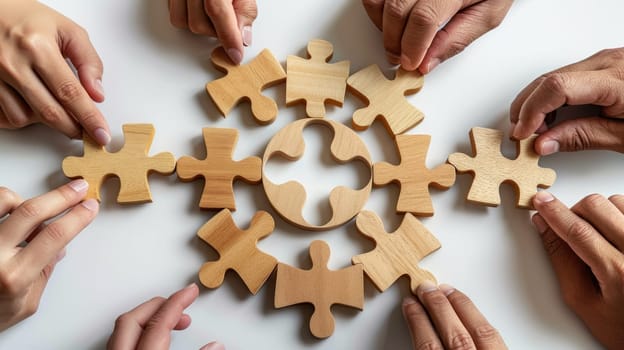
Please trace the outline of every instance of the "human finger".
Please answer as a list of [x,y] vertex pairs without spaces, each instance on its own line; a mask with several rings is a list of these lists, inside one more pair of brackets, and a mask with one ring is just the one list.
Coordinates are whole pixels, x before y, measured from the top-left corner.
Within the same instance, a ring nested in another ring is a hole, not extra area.
[[252,31],[252,25],[256,18],[257,18],[258,12],[256,0],[233,0],[233,4],[234,10],[236,14],[238,25],[241,30],[242,40],[244,46],[251,46],[253,38]]
[[175,293],[157,310],[144,327],[144,331],[137,347],[138,350],[147,349],[169,349],[171,332],[179,322],[184,310],[197,298],[199,291],[197,285],[192,284],[187,287]]
[[161,297],[156,297],[119,316],[115,322],[114,330],[108,342],[107,347],[109,349],[135,349],[140,339],[144,326],[160,307],[165,303],[166,299]]
[[613,195],[609,197],[609,201],[611,201],[624,215],[624,195],[619,194],[617,195]]
[[28,244],[15,258],[15,265],[27,267],[23,273],[25,280],[34,280],[34,275],[35,271],[40,271],[62,251],[72,239],[80,233],[96,217],[99,207],[99,203],[93,199],[89,199],[75,206],[60,218],[46,225]]
[[589,223],[620,251],[624,250],[624,216],[620,210],[615,206],[613,202],[602,196],[597,194],[593,194],[586,197],[573,206],[571,210]]
[[174,26],[181,29],[185,29],[188,28],[188,9],[186,0],[168,0],[169,7],[170,21],[172,24]]
[[[429,46],[425,48],[424,54],[426,53],[417,66],[421,73],[426,74],[433,70],[439,63],[443,62],[459,53],[477,39],[489,31],[499,26],[512,5],[512,0],[492,0],[477,2],[466,7],[453,16],[447,24],[439,31],[433,33],[435,36],[431,38]],[[410,32],[406,30],[406,34]]]
[[382,24],[383,40],[387,58],[390,63],[395,64],[401,64],[401,39],[412,9],[418,0],[386,0],[386,1],[383,7]]
[[211,20],[216,32],[217,36],[221,42],[227,54],[234,64],[238,64],[242,61],[243,55],[243,41],[241,32],[241,28],[238,23],[236,14],[231,0],[204,0],[204,6],[205,12]]
[[505,343],[497,330],[491,325],[474,304],[465,294],[448,285],[443,284],[438,287],[446,296],[459,318],[470,334],[475,344],[477,349],[484,350],[492,349],[493,350],[498,350],[506,347]]
[[544,121],[547,114],[566,104],[572,105],[595,104],[605,107],[612,107],[616,105],[624,111],[624,105],[620,95],[624,92],[624,84],[611,78],[610,74],[605,71],[594,71],[590,72],[558,72],[550,74],[542,78],[540,83],[525,101],[520,110],[518,121],[512,135],[515,139],[523,139],[531,135]]
[[40,302],[46,287],[51,277],[58,262],[64,258],[65,254],[65,250],[62,250],[53,261],[46,265],[40,273],[39,277],[29,290],[24,310],[26,314],[26,317],[30,317],[36,313],[39,307]]
[[601,284],[608,280],[613,273],[613,262],[616,261],[619,254],[613,246],[598,232],[591,225],[571,211],[562,203],[548,192],[540,191],[534,196],[533,203],[536,209],[547,224],[574,252],[582,261],[590,267],[593,273]]
[[18,93],[10,86],[0,80],[0,107],[8,123],[8,127],[14,129],[21,128],[29,125],[35,122],[34,113]]
[[0,219],[9,214],[13,212],[17,207],[23,203],[23,199],[19,195],[13,191],[5,187],[0,187]]
[[79,203],[84,197],[88,188],[88,184],[83,179],[78,179],[40,196],[23,202],[3,223],[0,227],[0,237],[3,237],[0,246],[5,247],[14,247],[20,243],[45,221],[60,214],[61,213]]
[[585,305],[597,297],[598,292],[594,286],[594,278],[591,270],[588,265],[583,262],[570,247],[567,243],[562,240],[545,221],[541,214],[537,213],[532,216],[532,221],[539,234],[558,281],[560,292],[565,303],[576,310]]
[[414,349],[442,349],[442,344],[425,309],[416,298],[411,296],[404,299],[402,306],[403,315],[407,323]]
[[567,120],[549,129],[541,134],[535,141],[535,151],[542,156],[549,155],[560,151],[569,152],[598,149],[605,150],[611,150],[624,153],[624,121],[600,117],[590,117]]
[[385,0],[361,0],[367,14],[376,27],[380,30],[384,29],[383,28],[383,11]]
[[425,281],[418,287],[417,292],[419,299],[427,311],[439,335],[439,337],[444,347],[453,349],[457,348],[474,349],[475,344],[466,328],[462,323],[446,296],[439,288],[429,281]]
[[195,34],[211,36],[217,36],[212,22],[205,10],[203,0],[187,0],[188,9],[187,7],[188,28],[191,32]]

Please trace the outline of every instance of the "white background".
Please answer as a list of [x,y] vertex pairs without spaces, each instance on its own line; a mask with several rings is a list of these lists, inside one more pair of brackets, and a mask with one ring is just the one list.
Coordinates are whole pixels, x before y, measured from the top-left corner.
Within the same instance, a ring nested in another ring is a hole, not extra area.
[[[202,182],[181,183],[174,177],[153,176],[149,179],[155,203],[126,207],[114,203],[119,183],[114,179],[105,184],[101,212],[97,220],[70,244],[67,256],[57,267],[36,315],[0,335],[1,349],[103,349],[118,315],[156,295],[166,296],[195,280],[201,264],[217,255],[194,235],[199,227],[214,214],[197,208]],[[174,29],[169,23],[166,1],[91,1],[49,0],[50,5],[87,28],[104,62],[107,99],[101,106],[114,134],[112,151],[123,145],[122,123],[146,122],[155,124],[156,132],[151,154],[164,151],[204,158],[201,127],[236,127],[241,135],[234,157],[260,156],[274,132],[305,114],[303,107],[285,108],[284,84],[266,91],[278,100],[280,113],[275,124],[260,127],[253,122],[247,104],[237,108],[224,120],[204,92],[205,83],[223,75],[212,67],[208,58],[216,42]],[[603,48],[621,45],[622,1],[605,0],[593,5],[581,0],[517,1],[501,26],[428,75],[423,90],[409,100],[426,114],[424,122],[410,132],[433,135],[428,166],[440,165],[450,153],[470,151],[468,132],[473,125],[508,130],[508,107],[519,90],[542,73],[586,57]],[[470,295],[512,349],[588,349],[598,347],[586,330],[561,301],[555,279],[527,211],[515,209],[512,189],[502,187],[503,203],[498,209],[464,203],[471,177],[463,174],[449,192],[432,191],[436,216],[422,220],[442,243],[442,249],[423,260],[421,266]],[[277,310],[273,308],[274,276],[255,297],[249,294],[238,277],[230,273],[219,290],[202,289],[199,299],[186,311],[194,318],[190,328],[173,336],[173,349],[193,349],[215,339],[233,349],[407,349],[411,347],[400,309],[401,298],[409,292],[405,278],[380,295],[367,280],[364,312],[335,306],[336,330],[328,340],[316,340],[307,331],[311,307],[300,306]],[[350,60],[352,73],[374,62],[387,69],[381,37],[357,0],[260,0],[260,16],[254,27],[254,43],[246,52],[246,61],[268,47],[282,63],[289,54],[303,55],[308,39],[323,38],[335,44],[335,60]],[[0,183],[29,198],[67,182],[59,167],[64,156],[81,154],[81,144],[39,126],[20,131],[0,131]],[[305,157],[294,165],[276,162],[267,167],[273,180],[297,179],[306,185],[310,199],[304,215],[317,223],[327,213],[326,196],[335,185],[359,186],[368,180],[357,165],[336,166],[328,155],[329,131],[315,126],[304,133],[309,146]],[[622,155],[606,152],[585,152],[576,154],[560,154],[544,158],[541,164],[558,170],[558,180],[550,190],[570,205],[593,191],[607,195],[621,191]],[[314,238],[327,241],[332,249],[330,268],[346,267],[352,256],[372,249],[372,244],[356,233],[353,223],[327,232],[314,233],[297,230],[276,216],[277,230],[259,246],[285,263],[308,267],[307,247]],[[245,228],[256,209],[271,210],[261,187],[237,182],[235,222]],[[396,229],[400,218],[393,211],[399,189],[393,186],[374,189],[366,208],[381,215],[388,231]],[[379,124],[360,134],[368,145],[374,161],[399,161],[391,139]],[[331,107],[327,117],[345,123],[361,102],[348,94],[343,109]],[[513,155],[513,145],[505,140],[505,153]]]

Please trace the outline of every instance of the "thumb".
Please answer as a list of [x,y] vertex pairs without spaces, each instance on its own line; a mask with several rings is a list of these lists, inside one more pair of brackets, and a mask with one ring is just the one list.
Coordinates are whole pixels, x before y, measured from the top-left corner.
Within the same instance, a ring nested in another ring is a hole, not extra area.
[[610,150],[624,153],[624,121],[611,119],[600,117],[591,117],[589,118],[582,118],[565,121],[540,135],[535,142],[535,151],[539,154],[543,156],[555,153],[559,151],[568,152],[587,150]]
[[91,98],[96,102],[102,102],[105,98],[102,84],[103,68],[103,64],[98,54],[92,44],[86,31],[75,23],[71,22],[62,30],[62,37],[61,50],[64,56],[70,60],[76,69],[81,83]]
[[241,30],[242,37],[244,46],[250,46],[252,43],[252,25],[257,17],[258,13],[257,5],[255,0],[235,0],[233,3],[239,27]]

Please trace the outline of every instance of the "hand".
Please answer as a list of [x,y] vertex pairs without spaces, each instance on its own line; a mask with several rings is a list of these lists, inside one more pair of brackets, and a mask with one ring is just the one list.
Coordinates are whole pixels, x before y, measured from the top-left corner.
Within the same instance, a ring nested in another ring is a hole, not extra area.
[[389,62],[393,64],[399,64],[405,69],[411,71],[418,69],[424,74],[429,73],[440,63],[459,53],[475,40],[501,23],[512,4],[512,0],[462,0],[448,1],[426,0],[362,0],[369,17],[383,33],[384,45]]
[[[184,330],[192,323],[189,315],[182,313],[186,308],[194,302],[200,292],[194,283],[185,288],[176,292],[167,299],[160,297],[156,297],[121,315],[116,321],[114,330],[107,344],[107,349],[113,350],[126,349],[168,350],[170,348],[171,334],[172,330]],[[214,342],[204,345],[200,350],[226,350],[221,344]]]
[[569,209],[547,192],[539,192],[534,198],[533,203],[538,212],[532,219],[540,234],[558,279],[562,296],[567,305],[580,317],[597,340],[610,349],[624,349],[624,195],[616,195],[607,199],[598,195],[588,196]]
[[257,6],[255,0],[169,0],[170,20],[175,27],[189,30],[194,33],[219,38],[227,54],[235,64],[239,64],[243,57],[243,46],[250,46],[252,42],[252,24],[257,16]]
[[[524,88],[512,103],[510,110],[510,117],[512,124],[512,136],[517,139],[524,139],[536,132],[541,134],[534,143],[537,154],[546,155],[561,151],[576,151],[588,149],[608,149],[624,153],[624,121],[605,117],[620,117],[624,112],[624,48],[604,50],[584,60],[543,75]],[[601,106],[602,116],[575,119],[566,121],[550,129],[545,121],[547,115],[565,105],[581,105],[592,104]]]
[[[105,146],[110,140],[110,133],[107,123],[94,103],[103,101],[104,95],[101,83],[103,68],[101,60],[90,42],[86,31],[67,18],[37,1],[13,0],[0,1],[1,18],[0,23],[0,128],[19,128],[38,122],[42,122],[72,138],[81,138],[83,129],[97,142]],[[78,79],[65,59],[69,59],[77,71]]]
[[419,300],[410,296],[403,301],[403,313],[408,325],[412,339],[414,349],[490,349],[495,350],[507,348],[503,340],[496,329],[492,327],[467,296],[450,286],[446,285],[435,286],[432,282],[426,281],[419,286],[417,293]]
[[[88,185],[84,180],[76,180],[53,191],[31,200],[23,201],[18,195],[6,188],[0,188],[0,270],[0,331],[6,329],[32,315],[36,312],[43,292],[56,264],[65,255],[65,246],[94,219],[98,211],[98,202],[94,200],[87,200],[81,203],[86,193]],[[66,214],[51,222],[47,221],[70,209]]]

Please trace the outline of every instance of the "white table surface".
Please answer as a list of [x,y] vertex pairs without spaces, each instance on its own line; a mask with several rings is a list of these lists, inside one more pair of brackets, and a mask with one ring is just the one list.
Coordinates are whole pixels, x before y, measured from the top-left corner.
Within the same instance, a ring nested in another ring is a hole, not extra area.
[[[165,296],[195,280],[201,263],[217,255],[195,236],[197,229],[214,214],[197,209],[202,182],[182,183],[174,177],[152,176],[150,180],[154,203],[125,207],[114,203],[119,184],[115,179],[104,186],[102,210],[97,220],[70,244],[66,258],[58,265],[36,315],[0,335],[0,349],[103,349],[117,315],[157,295]],[[114,132],[113,150],[122,144],[122,123],[153,122],[157,132],[150,153],[170,151],[177,157],[188,155],[202,157],[201,127],[236,127],[241,135],[234,157],[260,156],[273,133],[303,115],[303,107],[284,107],[284,84],[266,92],[279,100],[280,112],[275,124],[262,127],[252,121],[247,104],[235,110],[223,120],[204,91],[204,83],[221,76],[208,59],[215,42],[170,27],[165,1],[89,1],[51,0],[44,1],[87,28],[105,64],[106,102],[100,105]],[[410,132],[433,135],[428,161],[431,167],[444,161],[450,152],[469,152],[468,130],[474,126],[508,129],[508,107],[518,91],[541,73],[584,58],[603,48],[622,46],[621,1],[606,0],[594,5],[578,0],[516,1],[503,25],[427,76],[424,89],[408,99],[427,114],[424,122]],[[441,242],[443,248],[421,262],[443,282],[452,284],[469,294],[512,349],[589,349],[599,347],[561,300],[553,273],[526,210],[515,209],[512,189],[503,186],[503,206],[491,209],[464,202],[471,177],[463,174],[448,192],[432,191],[436,216],[422,220]],[[409,349],[410,343],[399,305],[409,289],[405,278],[381,295],[366,281],[364,311],[335,306],[336,328],[332,337],[318,341],[308,333],[309,306],[299,306],[277,310],[273,308],[274,276],[255,297],[249,294],[237,276],[229,273],[220,289],[202,291],[197,301],[187,310],[194,320],[190,328],[173,336],[172,349],[193,349],[217,339],[231,349]],[[359,0],[260,1],[260,16],[254,27],[254,44],[246,52],[246,61],[267,47],[284,63],[288,54],[303,55],[308,39],[323,38],[335,44],[335,60],[350,59],[352,73],[374,62],[387,68],[380,34],[368,19]],[[82,145],[38,125],[22,131],[0,131],[0,183],[27,197],[32,197],[67,182],[59,167],[64,156],[81,154]],[[335,166],[322,145],[329,142],[329,132],[317,127],[307,130],[308,154],[294,166],[276,162],[267,167],[274,180],[297,179],[306,185],[310,199],[304,215],[318,222],[326,212],[326,196],[336,184],[356,186],[367,181],[356,166]],[[558,170],[558,180],[551,190],[569,205],[594,192],[607,195],[621,191],[622,155],[606,152],[550,155],[541,164]],[[332,248],[331,269],[346,266],[353,255],[370,250],[373,246],[355,231],[353,223],[321,234],[297,230],[277,216],[277,230],[259,246],[285,263],[308,267],[307,247],[314,238],[327,241]],[[235,221],[245,228],[256,209],[271,210],[261,187],[237,182]],[[393,186],[374,189],[366,207],[380,214],[389,230],[395,230],[401,218],[393,212],[399,189]],[[390,138],[379,124],[360,134],[368,145],[374,161],[399,161]],[[351,113],[363,104],[348,94],[343,108],[329,108],[329,118],[348,123]],[[513,155],[513,144],[506,142],[505,151]]]

